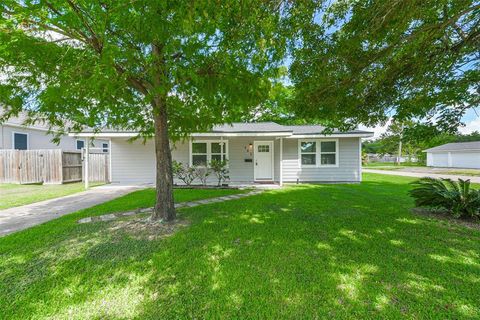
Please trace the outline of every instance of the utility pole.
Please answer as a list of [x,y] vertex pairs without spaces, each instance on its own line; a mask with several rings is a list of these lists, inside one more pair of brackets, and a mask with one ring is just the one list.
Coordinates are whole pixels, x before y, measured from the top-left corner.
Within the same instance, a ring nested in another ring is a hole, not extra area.
[[400,165],[401,163],[402,147],[403,132],[404,128],[404,124],[402,122],[401,128],[399,141],[399,145],[397,161],[397,165]]

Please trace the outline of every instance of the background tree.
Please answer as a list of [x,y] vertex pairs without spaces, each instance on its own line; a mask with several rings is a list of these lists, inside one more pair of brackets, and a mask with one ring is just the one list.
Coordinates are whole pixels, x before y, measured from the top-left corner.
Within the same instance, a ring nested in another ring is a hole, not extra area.
[[297,115],[304,118],[326,120],[332,126],[347,128],[361,123],[370,126],[386,122],[391,116],[400,121],[415,119],[434,123],[444,131],[455,132],[465,111],[480,104],[480,2],[471,0],[407,0],[401,1],[361,0],[352,1],[320,2],[310,24],[304,26],[295,45],[290,75],[296,89],[294,106]]
[[286,28],[283,18],[289,16],[290,5],[281,1],[201,1],[179,0],[172,1],[124,0],[91,1],[55,0],[4,0],[0,4],[0,100],[5,106],[2,121],[24,109],[32,110],[29,121],[45,121],[64,131],[78,131],[85,125],[98,129],[106,125],[119,129],[140,131],[140,137],[154,137],[157,163],[156,174],[157,200],[152,218],[170,220],[175,217],[172,188],[173,183],[170,147],[170,141],[185,137],[188,133],[209,129],[212,125],[231,121],[249,113],[253,106],[258,106],[268,95],[271,79],[276,77],[279,64],[284,57]]
[[[422,151],[427,149],[448,143],[476,141],[480,141],[480,132],[473,132],[469,134],[462,134],[458,132],[454,134],[444,132],[435,126],[426,124],[409,121],[404,123],[403,135],[401,137],[403,142],[402,155],[411,159],[416,158],[420,164],[426,164],[426,154]],[[383,155],[387,154],[394,155],[398,153],[398,146],[400,139],[399,124],[392,123],[382,135],[377,139],[364,142],[363,149],[365,152]]]

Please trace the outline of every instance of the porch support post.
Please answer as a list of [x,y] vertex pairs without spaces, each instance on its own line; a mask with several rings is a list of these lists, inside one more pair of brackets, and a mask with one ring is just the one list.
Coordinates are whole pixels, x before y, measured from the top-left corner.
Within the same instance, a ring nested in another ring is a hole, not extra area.
[[[221,143],[220,142],[221,150],[221,156],[222,154],[221,158],[224,154],[224,149],[223,136],[220,137]],[[224,160],[227,158],[225,157],[223,160]]]
[[84,179],[85,189],[88,190],[89,186],[89,149],[90,139],[88,138],[86,138],[86,145],[84,150],[85,150],[84,172]]
[[279,182],[280,186],[283,186],[283,139],[281,136],[280,141],[280,151],[279,149],[280,157],[280,165]]
[[108,175],[109,175],[108,179],[109,181],[107,182],[111,183],[112,181],[112,140],[110,137],[108,147],[109,154],[108,152],[109,160],[109,168]]

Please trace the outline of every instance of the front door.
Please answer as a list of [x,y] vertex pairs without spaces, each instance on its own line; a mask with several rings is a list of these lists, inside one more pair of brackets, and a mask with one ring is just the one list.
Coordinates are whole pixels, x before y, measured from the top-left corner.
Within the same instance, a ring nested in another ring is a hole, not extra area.
[[254,141],[254,179],[261,181],[273,181],[273,141]]

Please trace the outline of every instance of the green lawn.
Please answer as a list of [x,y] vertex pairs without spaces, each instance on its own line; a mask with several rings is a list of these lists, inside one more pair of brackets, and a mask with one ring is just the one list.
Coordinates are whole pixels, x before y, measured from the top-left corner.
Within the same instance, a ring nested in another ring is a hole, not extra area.
[[368,168],[380,170],[397,170],[406,168],[411,167],[425,167],[424,165],[417,163],[403,163],[400,165],[398,165],[392,162],[371,162],[367,163],[362,166],[364,168]]
[[435,173],[449,174],[453,175],[476,176],[480,176],[480,169],[466,169],[444,168],[434,168],[428,167],[414,163],[409,163],[400,165],[396,165],[392,163],[385,163],[375,162],[373,163],[369,163],[363,166],[363,168],[379,170],[389,170],[387,171],[395,170],[399,170],[406,169],[414,167],[421,169],[426,169],[427,171],[431,171]]
[[[271,318],[310,319],[314,318],[383,319],[421,318],[438,319],[478,319],[480,315],[480,232],[443,221],[411,214],[413,202],[407,195],[411,178],[366,174],[362,185],[299,185],[246,198],[181,210],[180,218],[191,222],[169,237],[152,239],[127,229],[116,228],[120,221],[77,225],[75,221],[82,217],[152,205],[154,193],[150,190],[140,191],[115,200],[0,239],[0,308],[3,318],[107,319],[249,318]],[[177,201],[200,196],[191,190],[177,190]]]
[[[84,191],[84,184],[80,182],[81,183],[74,183],[59,185],[30,185],[8,184],[0,184],[0,210],[3,209],[24,205],[54,198],[60,197]],[[92,186],[100,185],[98,184],[93,184]]]
[[444,173],[449,174],[455,175],[474,176],[480,176],[480,170],[478,169],[447,169],[449,170],[445,170]]

